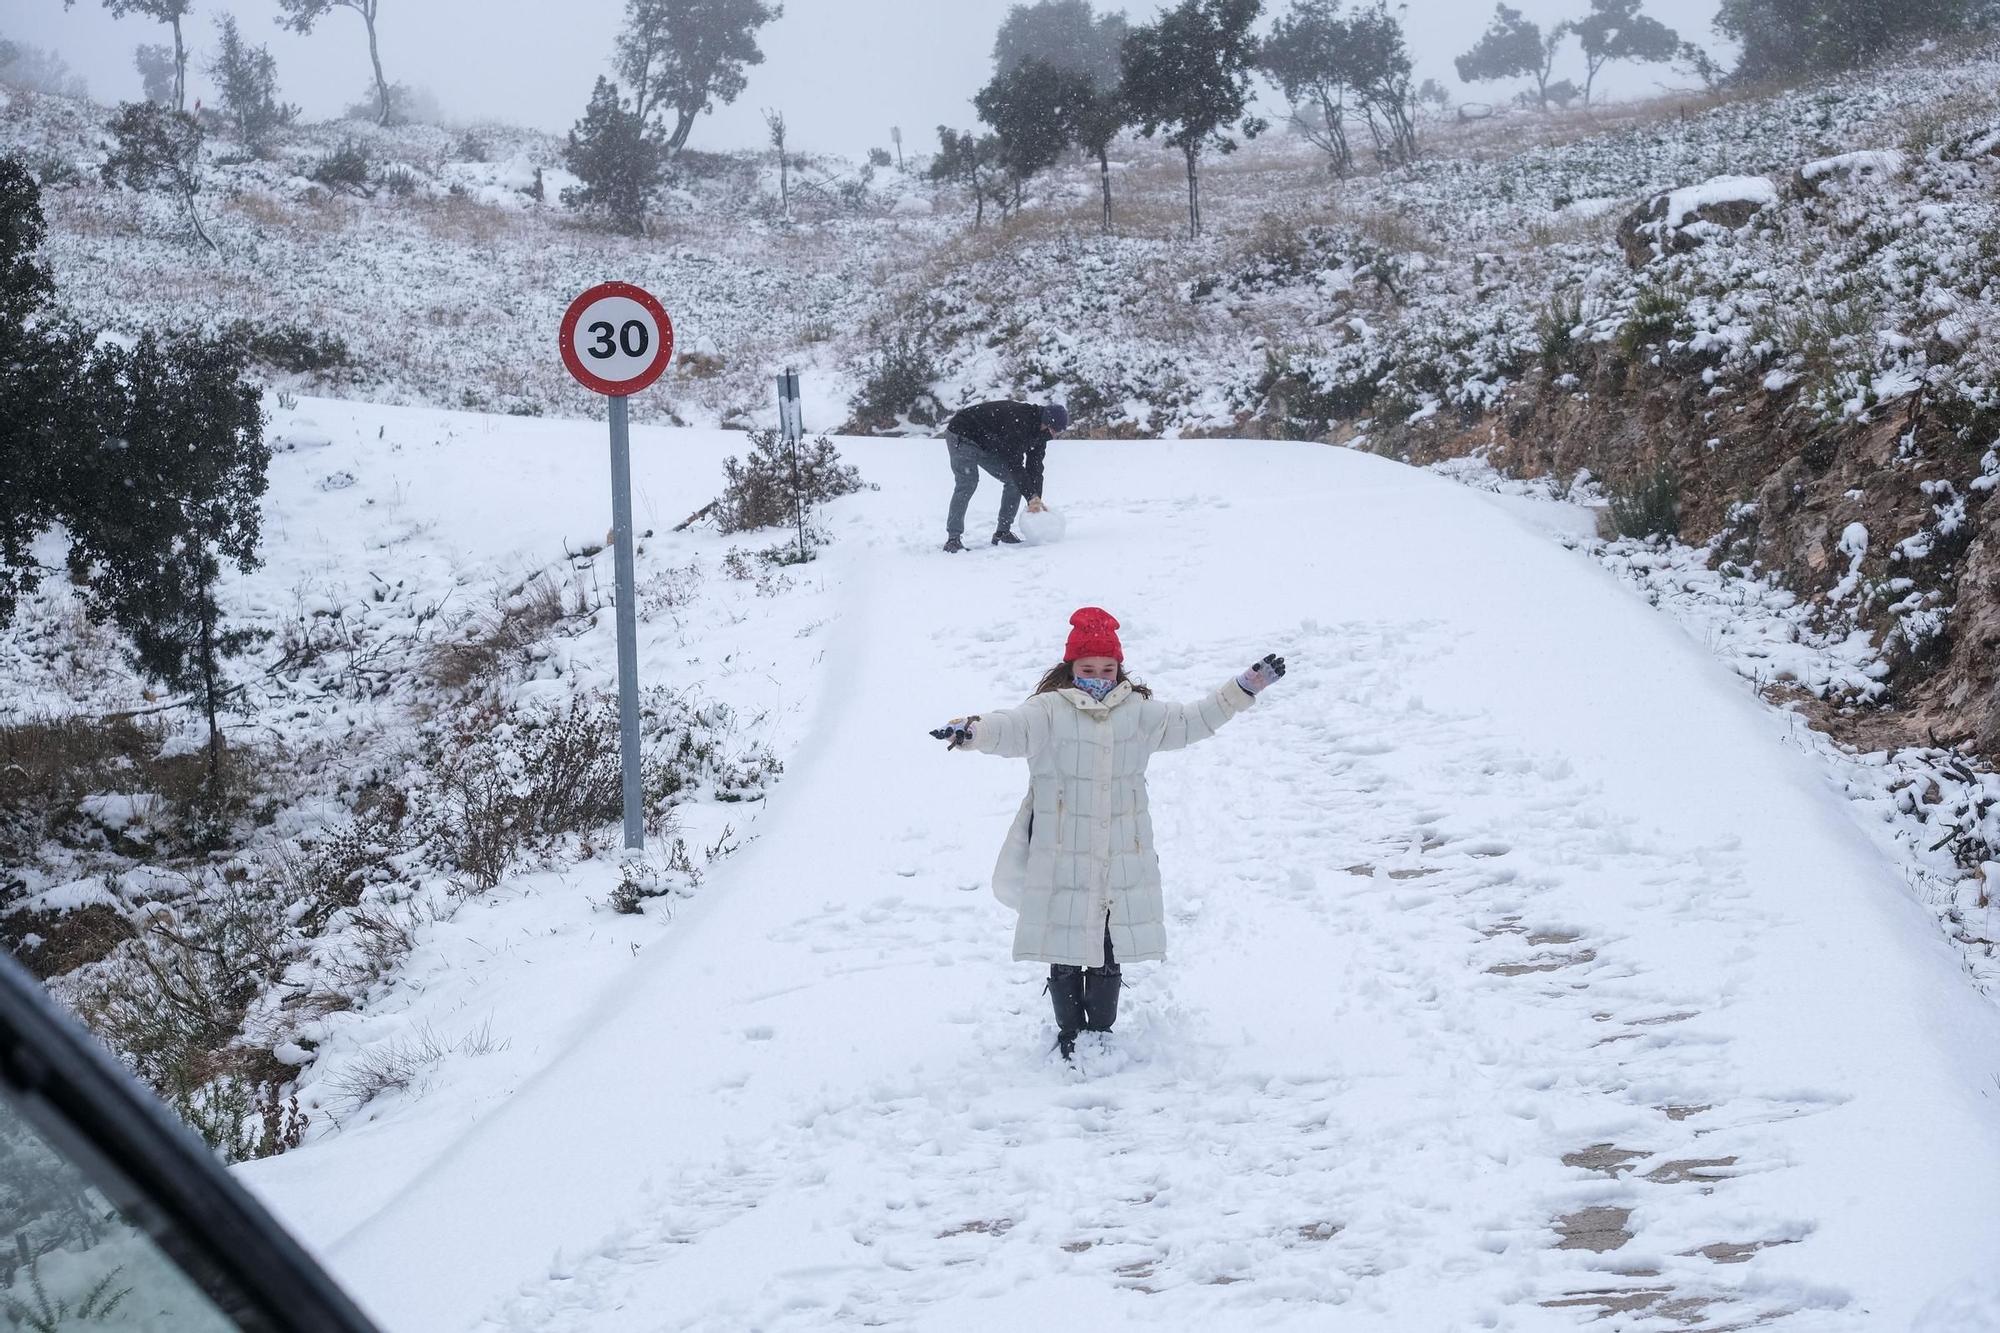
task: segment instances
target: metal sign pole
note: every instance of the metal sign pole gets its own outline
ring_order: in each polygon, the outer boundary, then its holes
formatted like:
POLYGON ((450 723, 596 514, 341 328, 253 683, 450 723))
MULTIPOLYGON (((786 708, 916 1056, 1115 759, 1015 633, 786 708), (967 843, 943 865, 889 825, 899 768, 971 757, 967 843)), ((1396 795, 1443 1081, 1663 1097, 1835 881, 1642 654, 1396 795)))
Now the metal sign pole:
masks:
POLYGON ((635 562, 630 469, 628 402, 626 396, 612 395, 609 400, 615 565, 616 620, 624 834, 624 846, 629 850, 642 851, 644 846, 640 750, 640 725, 637 672, 635 562))
POLYGON ((799 557, 802 563, 807 557, 804 502, 800 460, 803 434, 799 378, 796 370, 788 369, 778 376, 781 433, 790 449, 793 474, 799 557))
POLYGON ((571 301, 559 328, 558 343, 564 364, 580 385, 609 399, 621 770, 624 843, 628 853, 644 853, 644 834, 640 721, 637 674, 636 586, 631 487, 628 398, 655 383, 671 365, 674 342, 672 321, 664 307, 647 291, 627 282, 602 282, 571 301))

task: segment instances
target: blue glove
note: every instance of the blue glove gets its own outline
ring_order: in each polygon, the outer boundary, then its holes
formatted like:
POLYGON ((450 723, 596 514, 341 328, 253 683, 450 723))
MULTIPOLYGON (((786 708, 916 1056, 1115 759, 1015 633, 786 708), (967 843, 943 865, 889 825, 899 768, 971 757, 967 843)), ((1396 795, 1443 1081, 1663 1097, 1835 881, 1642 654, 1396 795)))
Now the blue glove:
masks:
POLYGON ((1248 693, 1254 696, 1285 675, 1287 668, 1283 658, 1275 654, 1270 654, 1246 670, 1237 679, 1237 683, 1248 693))

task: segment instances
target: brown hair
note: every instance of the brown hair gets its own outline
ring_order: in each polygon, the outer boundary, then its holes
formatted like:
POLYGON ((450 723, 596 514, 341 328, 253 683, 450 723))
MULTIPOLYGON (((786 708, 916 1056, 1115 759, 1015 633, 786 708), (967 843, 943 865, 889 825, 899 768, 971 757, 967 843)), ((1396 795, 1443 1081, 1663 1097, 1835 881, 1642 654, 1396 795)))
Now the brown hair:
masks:
MULTIPOLYGON (((1043 677, 1033 693, 1037 695, 1056 691, 1073 686, 1075 682, 1072 662, 1063 662, 1050 669, 1043 677)), ((1119 663, 1117 682, 1129 684, 1135 694, 1147 698, 1153 697, 1151 689, 1127 674, 1124 665, 1119 663)))

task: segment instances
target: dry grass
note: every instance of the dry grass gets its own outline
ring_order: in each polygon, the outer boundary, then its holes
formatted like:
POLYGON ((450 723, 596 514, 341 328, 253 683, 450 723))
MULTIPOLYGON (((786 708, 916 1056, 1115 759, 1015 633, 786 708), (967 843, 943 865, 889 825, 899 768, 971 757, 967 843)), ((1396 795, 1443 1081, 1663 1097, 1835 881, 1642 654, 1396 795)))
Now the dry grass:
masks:
POLYGON ((1974 127, 1988 129, 2000 121, 2000 94, 1990 89, 1969 89, 1908 112, 1882 127, 1883 136, 1914 156, 1920 156, 1974 127))
POLYGON ((1616 235, 1622 211, 1614 209, 1594 215, 1556 214, 1529 222, 1525 234, 1527 248, 1542 249, 1564 244, 1591 245, 1609 241, 1616 235))
POLYGON ((43 193, 42 201, 50 232, 56 234, 69 233, 98 237, 142 237, 145 233, 143 218, 134 200, 118 195, 106 195, 94 190, 56 190, 43 193))
POLYGON ((491 678, 505 663, 515 659, 571 615, 585 613, 580 605, 573 613, 562 587, 544 572, 536 573, 511 592, 496 593, 492 610, 464 625, 464 637, 435 643, 427 657, 426 672, 435 683, 449 689, 465 689, 491 678))
POLYGON ((300 202, 288 201, 260 191, 246 191, 227 197, 223 206, 261 229, 282 232, 291 231, 304 232, 323 236, 336 234, 349 229, 356 215, 356 206, 350 201, 330 193, 316 191, 300 202))
POLYGON ((492 248, 518 233, 525 225, 519 213, 458 196, 449 196, 441 200, 430 200, 414 205, 416 215, 424 229, 436 239, 449 243, 492 248))
POLYGON ((43 852, 43 843, 72 831, 86 839, 96 836, 84 828, 71 828, 79 822, 78 803, 92 793, 113 790, 159 793, 173 775, 154 759, 166 734, 160 723, 143 718, 106 721, 72 715, 35 719, 0 727, 0 864, 32 865, 43 852))
POLYGON ((1426 124, 1425 155, 1460 157, 1507 155, 1539 147, 1558 147, 1619 130, 1641 129, 1671 121, 1685 121, 1729 104, 1758 100, 1777 89, 1732 88, 1726 91, 1692 90, 1662 93, 1654 97, 1546 112, 1506 106, 1496 101, 1497 114, 1487 119, 1464 121, 1447 120, 1426 124))
POLYGON ((123 913, 101 903, 67 911, 19 911, 0 916, 0 942, 14 959, 40 980, 47 980, 104 959, 135 932, 123 913), (31 934, 40 941, 32 949, 26 944, 31 934))
POLYGON ((454 1041, 446 1041, 429 1024, 421 1024, 411 1035, 366 1052, 330 1083, 337 1101, 353 1112, 384 1094, 422 1088, 431 1073, 454 1054, 476 1057, 506 1048, 492 1036, 490 1022, 454 1041))

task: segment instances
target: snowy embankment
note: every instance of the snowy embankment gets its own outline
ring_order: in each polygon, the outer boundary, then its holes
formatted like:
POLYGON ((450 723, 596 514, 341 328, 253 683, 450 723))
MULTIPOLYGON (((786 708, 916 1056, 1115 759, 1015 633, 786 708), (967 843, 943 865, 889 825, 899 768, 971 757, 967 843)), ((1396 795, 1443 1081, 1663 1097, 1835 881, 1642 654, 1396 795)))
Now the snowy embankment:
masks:
MULTIPOLYGON (((1995 1015, 1814 762, 1781 743, 1786 726, 1681 630, 1550 537, 1577 525, 1578 510, 1475 492, 1371 456, 1300 444, 1060 444, 1050 490, 1071 521, 1063 546, 937 553, 948 474, 930 442, 856 441, 842 447, 880 489, 834 506, 835 543, 810 570, 810 669, 787 681, 786 773, 739 853, 666 920, 591 919, 548 937, 561 895, 516 893, 453 919, 451 956, 398 1003, 448 1036, 492 1013, 493 1056, 449 1060, 429 1094, 383 1098, 369 1121, 242 1170, 393 1329, 1007 1328, 1073 1318, 1130 1327, 1564 1328, 1615 1311, 1621 1327, 1900 1328, 2000 1247, 2000 1136, 1993 1119, 1995 1015), (1071 1070, 1053 1061, 1040 969, 1009 961, 1009 918, 983 884, 1024 782, 1019 765, 945 753, 922 733, 945 717, 1015 703, 1059 652, 1067 612, 1092 602, 1121 616, 1130 667, 1167 697, 1188 698, 1276 648, 1293 674, 1216 741, 1154 765, 1154 809, 1168 889, 1170 961, 1129 967, 1126 1017, 1071 1070)), ((476 550, 507 524, 591 512, 601 469, 591 433, 574 429, 574 463, 526 467, 504 439, 557 425, 498 423, 455 455, 482 511, 443 485, 407 500, 413 525, 442 520, 476 550)), ((669 520, 714 474, 681 464, 713 437, 642 432, 637 489, 669 520)), ((642 579, 686 555, 660 538, 642 561, 642 579)))

